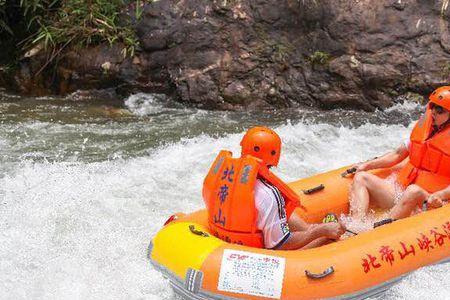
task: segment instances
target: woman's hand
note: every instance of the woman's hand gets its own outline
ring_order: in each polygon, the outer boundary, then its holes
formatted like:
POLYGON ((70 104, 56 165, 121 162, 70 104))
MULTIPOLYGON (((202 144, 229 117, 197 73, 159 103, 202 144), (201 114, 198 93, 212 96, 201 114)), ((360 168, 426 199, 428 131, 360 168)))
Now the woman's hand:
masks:
POLYGON ((321 224, 322 228, 321 227, 324 236, 331 239, 336 240, 345 232, 345 228, 342 225, 342 224, 335 222, 329 222, 331 223, 327 223, 321 224))
POLYGON ((439 191, 432 194, 428 197, 427 202, 430 208, 438 208, 442 206, 447 199, 445 197, 445 193, 444 195, 443 191, 439 191))
POLYGON ((370 161, 365 161, 367 162, 362 162, 355 165, 352 167, 356 168, 356 171, 354 172, 358 172, 367 171, 371 170, 370 165, 370 161))

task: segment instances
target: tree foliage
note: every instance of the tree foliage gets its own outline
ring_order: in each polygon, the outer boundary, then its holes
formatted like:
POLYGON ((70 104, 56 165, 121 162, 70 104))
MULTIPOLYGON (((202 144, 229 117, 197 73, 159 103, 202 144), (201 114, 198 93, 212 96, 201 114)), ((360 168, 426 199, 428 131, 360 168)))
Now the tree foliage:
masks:
POLYGON ((0 36, 15 35, 18 31, 25 32, 21 46, 24 51, 37 46, 42 47, 57 55, 68 46, 88 46, 107 42, 111 45, 117 42, 124 44, 123 54, 133 56, 138 43, 132 25, 132 19, 129 14, 124 13, 128 6, 134 6, 134 19, 138 18, 142 12, 143 0, 139 0, 131 2, 123 0, 0 0, 0 36), (10 13, 20 11, 20 19, 10 19, 10 13), (20 26, 25 28, 17 30, 20 26))

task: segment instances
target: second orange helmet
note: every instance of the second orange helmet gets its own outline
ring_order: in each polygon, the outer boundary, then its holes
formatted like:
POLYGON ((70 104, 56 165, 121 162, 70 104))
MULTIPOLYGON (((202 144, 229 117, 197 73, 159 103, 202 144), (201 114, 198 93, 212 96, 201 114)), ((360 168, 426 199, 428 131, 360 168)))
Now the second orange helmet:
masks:
POLYGON ((430 96, 429 98, 431 103, 441 106, 447 110, 448 111, 450 111, 450 86, 442 86, 434 91, 430 96))
POLYGON ((248 130, 244 136, 240 144, 242 148, 241 156, 248 155, 253 156, 262 160, 264 164, 268 167, 277 166, 280 158, 281 146, 281 140, 276 132, 266 127, 253 127, 248 130))

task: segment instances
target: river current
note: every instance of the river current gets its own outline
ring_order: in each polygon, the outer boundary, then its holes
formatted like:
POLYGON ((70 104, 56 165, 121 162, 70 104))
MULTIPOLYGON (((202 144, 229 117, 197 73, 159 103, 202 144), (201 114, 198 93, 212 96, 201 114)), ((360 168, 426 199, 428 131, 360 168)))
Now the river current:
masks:
MULTIPOLYGON (((244 113, 240 112, 213 112, 184 107, 159 95, 135 94, 124 101, 89 99, 78 92, 65 98, 28 98, 9 95, 0 90, 0 299, 175 299, 166 279, 152 268, 146 257, 148 243, 169 216, 175 212, 188 212, 202 208, 201 189, 202 180, 218 151, 224 148, 239 153, 239 142, 245 129, 254 125, 263 125, 275 128, 284 142, 280 166, 274 171, 284 180, 289 181, 377 156, 397 146, 406 139, 423 106, 410 102, 399 103, 386 110, 373 113, 343 110, 325 111, 301 108, 286 110, 244 113)), ((449 264, 424 267, 411 274, 382 297, 388 299, 446 299, 450 297, 449 264)))

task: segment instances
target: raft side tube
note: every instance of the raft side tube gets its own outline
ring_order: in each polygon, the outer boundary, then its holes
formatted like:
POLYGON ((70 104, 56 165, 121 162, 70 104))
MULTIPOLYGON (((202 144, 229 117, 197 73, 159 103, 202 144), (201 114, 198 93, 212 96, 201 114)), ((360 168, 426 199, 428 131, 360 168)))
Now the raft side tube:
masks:
POLYGON ((278 251, 251 248, 227 243, 212 236, 206 237, 193 233, 190 227, 194 226, 197 230, 206 231, 206 212, 196 212, 166 226, 156 235, 149 247, 149 258, 158 269, 173 282, 177 283, 176 289, 211 299, 231 299, 240 298, 261 299, 261 296, 250 294, 240 294, 219 289, 218 281, 220 280, 221 264, 225 251, 236 253, 248 252, 250 260, 260 256, 272 257, 279 261, 286 260, 286 266, 283 272, 284 276, 290 278, 290 283, 283 282, 281 299, 292 299, 293 295, 303 296, 308 299, 314 299, 316 293, 318 298, 329 299, 358 299, 383 292, 414 270, 426 265, 449 262, 448 241, 441 247, 430 248, 429 252, 425 249, 420 250, 418 242, 422 232, 433 238, 429 233, 430 229, 439 228, 448 217, 450 206, 438 209, 425 212, 415 216, 397 221, 336 243, 313 249, 296 251, 278 251), (399 258, 400 241, 406 245, 415 243, 416 253, 405 260, 399 258), (363 261, 368 259, 368 254, 374 255, 383 266, 381 269, 371 268, 363 273, 363 261), (313 281, 305 277, 305 269, 318 275, 332 265, 335 272, 329 276, 313 281), (391 246, 395 251, 395 260, 390 263, 382 258, 380 250, 382 246, 391 246), (355 271, 368 277, 358 281, 359 289, 351 279, 355 271), (347 258, 352 258, 351 267, 347 262, 347 258), (203 271, 203 275, 198 275, 197 271, 203 271), (182 246, 183 251, 179 251, 180 247, 174 245, 182 246))
MULTIPOLYGON (((195 292, 186 289, 186 278, 184 282, 177 276, 165 267, 160 265, 150 258, 151 263, 155 269, 162 273, 164 277, 168 279, 171 286, 175 293, 184 299, 203 300, 211 299, 218 300, 238 300, 239 298, 230 297, 211 293, 205 291, 200 288, 195 292)), ((349 299, 354 300, 365 299, 369 297, 380 295, 382 294, 408 276, 410 274, 404 274, 404 275, 385 282, 379 285, 374 286, 358 292, 331 298, 326 299, 346 300, 349 299)), ((443 261, 436 263, 439 264, 449 262, 450 259, 444 259, 443 261)))

